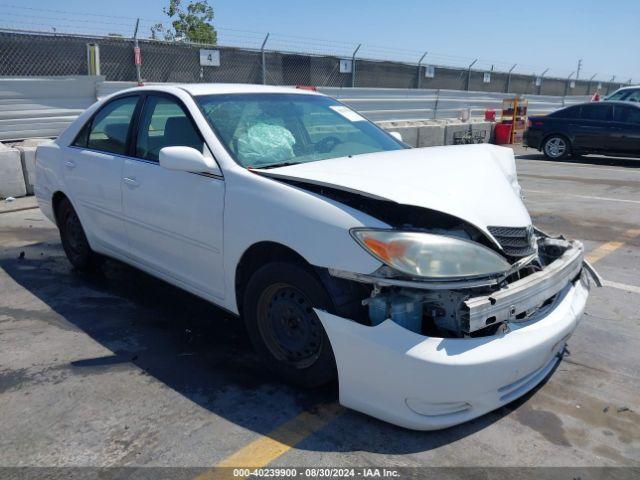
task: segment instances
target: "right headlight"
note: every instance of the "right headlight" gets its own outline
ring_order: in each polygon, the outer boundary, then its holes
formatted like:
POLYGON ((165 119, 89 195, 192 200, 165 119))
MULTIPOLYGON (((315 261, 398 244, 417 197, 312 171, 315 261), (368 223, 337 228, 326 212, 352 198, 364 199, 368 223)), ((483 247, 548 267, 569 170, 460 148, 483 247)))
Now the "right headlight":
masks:
POLYGON ((402 273, 412 276, 441 279, 487 276, 506 272, 511 266, 504 258, 492 250, 478 243, 462 239, 429 233, 356 228, 351 230, 352 236, 362 247, 380 261, 402 273))

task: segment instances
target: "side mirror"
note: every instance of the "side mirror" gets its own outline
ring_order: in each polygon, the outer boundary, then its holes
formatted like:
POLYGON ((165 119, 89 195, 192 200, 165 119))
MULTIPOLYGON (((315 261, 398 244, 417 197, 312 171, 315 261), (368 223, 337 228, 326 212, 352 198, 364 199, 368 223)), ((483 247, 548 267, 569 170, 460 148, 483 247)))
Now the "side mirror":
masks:
POLYGON ((388 132, 389 134, 398 140, 402 142, 403 140, 402 136, 399 132, 393 131, 392 132, 388 132))
POLYGON ((159 153, 159 162, 162 167, 171 170, 182 171, 196 173, 210 173, 220 175, 219 168, 213 159, 205 157, 202 153, 192 147, 180 146, 169 146, 161 149, 159 153))

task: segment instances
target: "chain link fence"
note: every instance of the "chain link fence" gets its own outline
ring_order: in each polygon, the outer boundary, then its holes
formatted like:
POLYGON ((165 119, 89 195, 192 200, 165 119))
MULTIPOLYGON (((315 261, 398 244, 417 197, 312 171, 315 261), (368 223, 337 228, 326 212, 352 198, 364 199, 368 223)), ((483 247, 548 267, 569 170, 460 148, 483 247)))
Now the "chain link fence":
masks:
MULTIPOLYGON (((311 85, 319 87, 349 87, 463 90, 508 93, 555 95, 589 95, 599 87, 606 94, 620 87, 620 83, 554 78, 541 78, 531 75, 482 70, 357 57, 357 51, 334 54, 321 54, 309 44, 309 53, 264 48, 266 37, 262 47, 246 48, 173 42, 144 39, 139 41, 142 62, 140 66, 141 80, 148 82, 219 82, 282 85, 311 85), (209 62, 201 62, 202 50, 213 52, 215 58, 209 62)), ((97 36, 6 30, 0 30, 0 76, 55 76, 96 74, 90 68, 88 45, 97 45, 99 52, 99 73, 111 81, 137 81, 137 71, 134 62, 134 39, 118 36, 97 36)))

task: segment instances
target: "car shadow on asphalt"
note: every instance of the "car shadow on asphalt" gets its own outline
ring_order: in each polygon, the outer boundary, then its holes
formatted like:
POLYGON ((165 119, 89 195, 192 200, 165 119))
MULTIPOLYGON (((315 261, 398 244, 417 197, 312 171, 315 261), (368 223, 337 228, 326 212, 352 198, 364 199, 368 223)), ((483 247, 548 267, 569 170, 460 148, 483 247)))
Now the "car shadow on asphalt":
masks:
MULTIPOLYGON (((267 435, 281 424, 305 410, 313 410, 317 405, 337 402, 337 385, 318 390, 302 390, 284 384, 265 370, 251 348, 241 323, 237 318, 201 299, 117 261, 107 260, 99 272, 89 275, 74 272, 56 244, 37 243, 2 255, 0 266, 16 282, 44 302, 56 313, 61 327, 78 329, 111 351, 113 355, 74 361, 69 366, 75 374, 94 375, 128 362, 200 406, 225 419, 262 435, 267 435), (19 250, 26 252, 20 259, 19 250)), ((483 430, 512 412, 534 395, 536 389, 515 402, 465 424, 434 432, 419 432, 407 430, 346 409, 336 418, 317 432, 296 445, 299 450, 339 452, 363 451, 387 454, 402 454, 428 451, 451 443, 483 430)))

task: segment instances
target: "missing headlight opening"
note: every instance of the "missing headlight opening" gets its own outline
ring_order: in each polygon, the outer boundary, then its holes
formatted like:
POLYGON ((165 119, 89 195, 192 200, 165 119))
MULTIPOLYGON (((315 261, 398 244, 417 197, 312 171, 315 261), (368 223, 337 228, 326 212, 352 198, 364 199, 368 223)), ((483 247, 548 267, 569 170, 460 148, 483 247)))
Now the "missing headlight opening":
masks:
POLYGON ((362 275, 330 270, 331 275, 371 285, 370 295, 362 300, 367 312, 365 323, 375 327, 388 319, 413 332, 430 337, 454 338, 490 336, 509 331, 509 324, 533 322, 542 317, 575 281, 580 280, 583 258, 582 244, 558 238, 550 238, 539 231, 535 236, 537 248, 535 254, 514 263, 514 267, 501 277, 480 279, 441 281, 405 276, 385 266, 371 275, 362 275))

